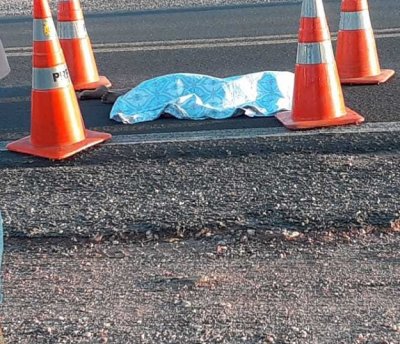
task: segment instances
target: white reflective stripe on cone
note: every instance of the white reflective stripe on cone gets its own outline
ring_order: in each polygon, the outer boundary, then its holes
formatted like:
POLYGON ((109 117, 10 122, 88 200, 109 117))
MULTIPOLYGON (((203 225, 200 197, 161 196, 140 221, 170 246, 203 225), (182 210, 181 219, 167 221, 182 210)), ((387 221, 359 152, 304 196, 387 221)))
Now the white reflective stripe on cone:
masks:
POLYGON ((313 64, 332 63, 335 61, 333 51, 332 45, 330 40, 326 40, 326 41, 314 43, 298 43, 297 59, 296 64, 313 64))
POLYGON ((365 11, 353 12, 341 12, 340 23, 340 30, 363 30, 372 28, 369 12, 368 10, 363 10, 365 11))
POLYGON ((1 39, 0 40, 0 79, 1 79, 8 75, 10 71, 10 67, 8 61, 1 39))
POLYGON ((33 41, 47 41, 52 40, 57 38, 57 32, 52 18, 47 18, 45 19, 34 19, 33 22, 33 41))
POLYGON ((35 90, 48 90, 61 88, 69 86, 71 82, 67 66, 64 64, 51 68, 33 68, 33 83, 32 88, 35 90))
POLYGON ((87 32, 84 20, 82 18, 82 20, 67 22, 58 22, 58 30, 59 38, 62 39, 82 39, 87 37, 87 32))
POLYGON ((302 17, 312 18, 321 17, 325 17, 325 13, 323 4, 322 0, 304 0, 302 4, 301 18, 302 17))

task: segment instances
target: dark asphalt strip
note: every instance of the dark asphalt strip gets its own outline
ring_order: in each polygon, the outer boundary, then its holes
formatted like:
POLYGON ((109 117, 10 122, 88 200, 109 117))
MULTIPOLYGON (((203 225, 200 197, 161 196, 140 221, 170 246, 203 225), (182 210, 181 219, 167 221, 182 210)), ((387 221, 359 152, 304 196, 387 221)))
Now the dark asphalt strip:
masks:
MULTIPOLYGON (((234 48, 202 49, 193 49, 157 52, 146 52, 110 54, 98 54, 98 61, 100 70, 109 70, 116 87, 133 87, 142 81, 158 75, 162 75, 176 72, 188 72, 213 75, 221 77, 237 74, 244 74, 267 69, 272 70, 285 70, 289 66, 293 66, 296 49, 296 44, 287 44, 276 46, 270 46, 270 50, 259 46, 250 49, 242 47, 234 48)), ((87 127, 118 134, 159 132, 172 131, 188 131, 218 129, 226 129, 258 126, 263 127, 279 126, 278 121, 267 119, 261 120, 247 119, 238 119, 226 121, 209 121, 203 122, 183 121, 179 122, 171 120, 128 126, 121 125, 109 119, 110 106, 103 104, 99 101, 81 102, 82 111, 87 127)), ((400 92, 400 80, 396 75, 392 80, 380 86, 344 87, 344 93, 347 105, 364 116, 368 122, 394 122, 399 120, 400 104, 397 100, 397 96, 400 92)), ((10 99, 10 91, 19 96, 29 96, 29 88, 26 84, 26 79, 31 67, 29 59, 20 57, 12 59, 11 64, 14 69, 13 82, 21 85, 11 86, 12 90, 6 88, 0 92, 0 104, 1 108, 0 125, 0 141, 16 139, 28 134, 30 125, 30 101, 22 101, 1 103, 2 99, 10 99)), ((393 57, 398 55, 398 46, 395 39, 385 38, 378 41, 382 56, 381 60, 383 68, 392 68, 400 71, 400 62, 393 57)))
POLYGON ((94 149, 64 162, 54 163, 27 157, 15 164, 15 157, 9 153, 2 154, 0 191, 9 236, 91 236, 97 233, 129 232, 152 230, 162 232, 192 232, 204 228, 254 228, 258 230, 272 229, 321 230, 329 228, 344 229, 367 226, 388 227, 391 221, 399 217, 400 166, 399 159, 400 142, 397 134, 384 133, 363 135, 336 135, 320 137, 290 137, 252 140, 175 143, 159 145, 115 146, 110 149, 94 149))
MULTIPOLYGON (((297 34, 301 7, 301 3, 281 3, 283 4, 266 3, 261 5, 231 6, 169 10, 137 12, 111 12, 92 14, 86 13, 86 23, 93 43, 122 42, 137 42, 149 40, 160 40, 204 38, 230 37, 280 34, 297 34)), ((6 47, 30 46, 32 25, 29 17, 9 17, 0 19, 0 32, 2 32, 2 39, 6 47)), ((378 29, 398 26, 399 6, 397 0, 370 0, 369 2, 374 29, 378 29)), ((339 25, 340 13, 340 2, 333 0, 324 2, 327 17, 332 31, 336 31, 339 25)))

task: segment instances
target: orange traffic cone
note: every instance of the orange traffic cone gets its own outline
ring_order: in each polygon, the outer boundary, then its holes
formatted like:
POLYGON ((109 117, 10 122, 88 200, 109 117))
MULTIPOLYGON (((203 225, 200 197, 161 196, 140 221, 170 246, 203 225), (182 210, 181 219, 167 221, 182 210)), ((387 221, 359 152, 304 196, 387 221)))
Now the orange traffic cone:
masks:
POLYGON ((377 50, 369 13, 367 0, 342 0, 341 9, 340 29, 338 35, 336 57, 339 74, 342 84, 375 84, 384 83, 396 73, 392 70, 381 70, 377 50))
POLYGON ((34 0, 33 20, 33 77, 31 115, 31 136, 15 141, 6 147, 11 151, 18 152, 51 159, 61 160, 87 148, 111 138, 110 134, 91 131, 85 129, 76 96, 73 88, 54 24, 47 0, 34 0))
POLYGON ((111 87, 111 82, 105 77, 99 75, 91 44, 89 37, 87 33, 83 15, 79 0, 58 0, 58 32, 60 41, 75 90, 78 91, 95 89, 101 86, 111 87))
POLYGON ((364 118, 353 111, 345 107, 343 96, 333 52, 322 0, 304 0, 302 6, 296 67, 295 68, 295 80, 292 111, 281 112, 275 116, 288 128, 296 130, 350 124, 358 124, 363 122, 364 118))

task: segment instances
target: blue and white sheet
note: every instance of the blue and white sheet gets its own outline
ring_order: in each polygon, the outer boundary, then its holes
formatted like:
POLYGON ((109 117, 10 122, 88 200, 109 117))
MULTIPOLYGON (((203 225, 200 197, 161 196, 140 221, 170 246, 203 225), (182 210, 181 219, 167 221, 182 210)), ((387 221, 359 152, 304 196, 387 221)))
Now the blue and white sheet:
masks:
POLYGON ((260 117, 271 116, 280 111, 291 109, 294 80, 294 74, 289 72, 260 72, 241 76, 236 76, 223 79, 204 75, 183 73, 162 76, 143 82, 124 95, 118 98, 111 111, 109 118, 127 124, 133 124, 155 120, 163 114, 168 114, 180 119, 204 120, 209 118, 216 119, 224 119, 244 114, 251 117, 260 117))

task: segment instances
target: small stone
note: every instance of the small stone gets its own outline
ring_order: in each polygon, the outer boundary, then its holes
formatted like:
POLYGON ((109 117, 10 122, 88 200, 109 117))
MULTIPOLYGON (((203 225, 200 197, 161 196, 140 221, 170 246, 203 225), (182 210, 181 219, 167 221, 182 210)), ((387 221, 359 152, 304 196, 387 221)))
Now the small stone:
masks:
POLYGON ((182 305, 186 308, 188 308, 192 307, 192 306, 191 302, 187 301, 182 301, 182 305))
POLYGON ((395 332, 400 332, 400 324, 396 324, 392 326, 391 329, 395 332))
POLYGON ((306 331, 304 330, 303 329, 300 333, 301 338, 307 338, 308 335, 306 331))
POLYGON ((247 243, 249 241, 248 236, 245 235, 241 237, 240 240, 241 243, 247 243))
MULTIPOLYGON (((301 235, 301 233, 296 231, 285 231, 283 234, 285 239, 291 241, 289 240, 294 240, 298 239, 301 235)), ((305 224, 306 223, 301 224, 304 226, 305 224)))
POLYGON ((273 344, 275 343, 275 339, 274 336, 270 335, 266 337, 266 343, 270 343, 273 344))
POLYGON ((228 248, 227 246, 223 245, 218 245, 216 249, 216 254, 219 256, 223 255, 227 252, 228 248))
POLYGON ((357 338, 357 342, 359 343, 363 343, 367 340, 366 339, 363 334, 359 334, 357 338))
POLYGON ((233 307, 231 303, 225 302, 221 302, 220 305, 221 306, 227 309, 232 309, 233 307))
POLYGON ((255 236, 256 232, 254 229, 248 229, 247 232, 248 235, 251 236, 255 236))

